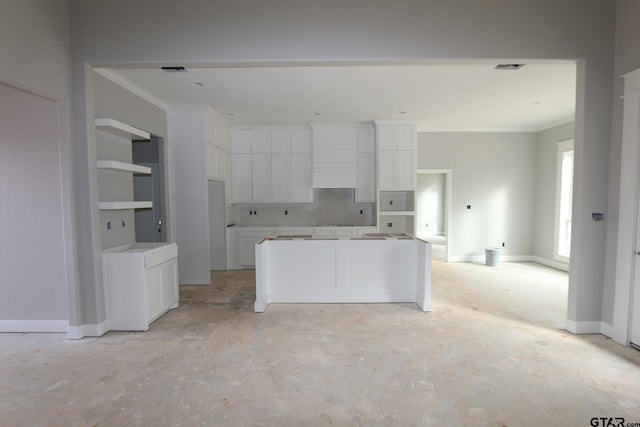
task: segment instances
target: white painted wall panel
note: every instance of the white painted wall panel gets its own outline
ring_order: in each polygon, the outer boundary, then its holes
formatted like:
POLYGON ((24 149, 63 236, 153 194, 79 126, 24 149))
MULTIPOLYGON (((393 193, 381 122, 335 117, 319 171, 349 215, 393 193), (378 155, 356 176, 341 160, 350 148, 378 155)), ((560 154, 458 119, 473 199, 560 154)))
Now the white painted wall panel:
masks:
POLYGON ((0 242, 0 331, 12 329, 6 321, 45 321, 36 330, 46 330, 46 321, 68 320, 67 291, 63 211, 62 176, 60 154, 61 144, 59 126, 58 106, 55 102, 0 83, 0 242))

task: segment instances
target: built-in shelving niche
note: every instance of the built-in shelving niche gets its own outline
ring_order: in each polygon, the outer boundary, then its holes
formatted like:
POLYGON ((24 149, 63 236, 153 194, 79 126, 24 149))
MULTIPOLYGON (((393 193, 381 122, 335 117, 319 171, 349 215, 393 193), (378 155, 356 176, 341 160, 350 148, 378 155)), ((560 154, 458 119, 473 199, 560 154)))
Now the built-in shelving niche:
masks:
MULTIPOLYGON (((147 132, 139 129, 111 118, 96 118, 95 121, 96 130, 108 133, 120 138, 130 141, 134 139, 139 140, 149 140, 151 135, 147 132)), ((134 174, 151 175, 151 168, 117 160, 97 160, 97 169, 134 174)), ((147 209, 152 207, 152 201, 136 201, 126 200, 124 201, 103 201, 99 202, 99 210, 105 210, 147 209)))

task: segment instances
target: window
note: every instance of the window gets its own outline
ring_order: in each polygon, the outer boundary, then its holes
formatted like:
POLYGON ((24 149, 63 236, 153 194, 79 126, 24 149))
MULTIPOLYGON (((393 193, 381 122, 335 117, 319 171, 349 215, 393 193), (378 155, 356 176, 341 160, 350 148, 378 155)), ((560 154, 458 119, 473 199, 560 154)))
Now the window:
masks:
POLYGON ((574 140, 569 140, 558 143, 557 170, 556 211, 556 226, 555 241, 554 258, 560 261, 569 262, 571 245, 572 207, 573 173, 574 157, 574 140))

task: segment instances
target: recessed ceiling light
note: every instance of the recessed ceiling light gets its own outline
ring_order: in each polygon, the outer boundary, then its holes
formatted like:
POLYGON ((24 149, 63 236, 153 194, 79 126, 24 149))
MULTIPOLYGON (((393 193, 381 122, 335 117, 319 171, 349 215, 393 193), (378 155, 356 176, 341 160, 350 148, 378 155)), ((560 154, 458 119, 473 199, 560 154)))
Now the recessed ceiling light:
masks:
POLYGON ((513 64, 499 64, 494 67, 494 69, 499 70, 517 70, 523 67, 526 64, 517 64, 511 63, 513 64))
POLYGON ((230 116, 235 116, 235 113, 231 112, 226 113, 230 116))
POLYGON ((197 87, 203 87, 204 85, 203 83, 199 82, 192 82, 192 86, 197 87))
POLYGON ((400 115, 404 115, 408 113, 405 111, 399 111, 398 114, 400 115))
POLYGON ((315 112, 314 115, 318 116, 321 114, 319 112, 315 112))
POLYGON ((542 101, 534 101, 534 104, 537 105, 542 103, 542 101))

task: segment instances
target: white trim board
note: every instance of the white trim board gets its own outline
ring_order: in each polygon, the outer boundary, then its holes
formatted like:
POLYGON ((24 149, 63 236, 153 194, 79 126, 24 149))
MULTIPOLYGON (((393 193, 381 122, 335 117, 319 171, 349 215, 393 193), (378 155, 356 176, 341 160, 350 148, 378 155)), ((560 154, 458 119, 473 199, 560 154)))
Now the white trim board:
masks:
POLYGON ((109 322, 106 320, 98 324, 88 324, 77 326, 69 326, 67 333, 67 338, 72 339, 80 339, 89 336, 100 336, 104 334, 109 331, 109 322))
POLYGON ((603 322, 599 321, 576 321, 569 319, 565 319, 565 329, 570 332, 574 334, 602 334, 603 326, 603 322))
MULTIPOLYGON (((531 255, 504 255, 500 254, 500 262, 534 262, 549 267, 568 272, 569 270, 569 265, 561 262, 531 255)), ((469 256, 454 256, 449 259, 449 262, 469 262, 484 263, 486 260, 486 256, 480 255, 471 255, 469 256)))
POLYGON ((68 332, 69 326, 67 320, 0 320, 0 332, 21 333, 64 333, 68 332))

